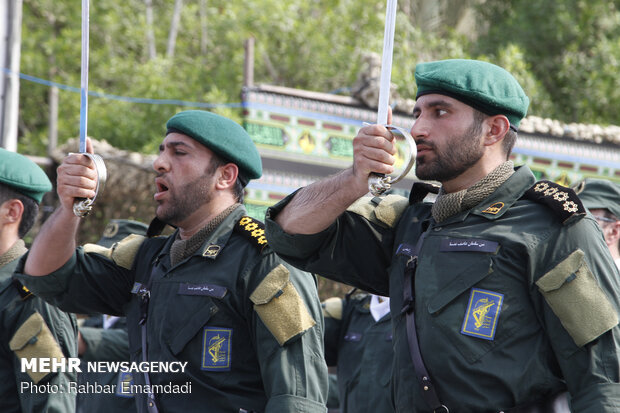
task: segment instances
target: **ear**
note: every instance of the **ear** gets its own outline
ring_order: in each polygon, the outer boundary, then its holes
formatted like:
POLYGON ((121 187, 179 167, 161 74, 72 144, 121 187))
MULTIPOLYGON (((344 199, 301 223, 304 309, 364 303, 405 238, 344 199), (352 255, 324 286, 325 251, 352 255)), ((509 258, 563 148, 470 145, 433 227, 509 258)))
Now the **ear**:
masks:
POLYGON ((489 117, 485 120, 488 130, 484 138, 484 145, 489 146, 493 145, 501 141, 509 130, 510 128, 510 124, 506 116, 502 115, 495 115, 489 117))
POLYGON ((0 205, 0 221, 4 224, 19 224, 21 220, 24 210, 24 205, 20 200, 16 199, 11 199, 0 205))
POLYGON ((216 175, 216 180, 215 185, 216 189, 224 189, 233 188, 237 179, 239 171, 238 166, 233 163, 229 163, 222 166, 218 167, 218 172, 216 175))

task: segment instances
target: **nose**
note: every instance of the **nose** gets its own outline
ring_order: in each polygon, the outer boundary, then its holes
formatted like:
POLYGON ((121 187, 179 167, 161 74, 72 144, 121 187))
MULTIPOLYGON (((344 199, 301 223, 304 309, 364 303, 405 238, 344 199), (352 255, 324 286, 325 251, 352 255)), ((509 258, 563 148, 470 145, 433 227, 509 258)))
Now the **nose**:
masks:
POLYGON ((162 151, 153 162, 152 167, 153 165, 153 168, 156 172, 161 173, 168 171, 169 168, 169 164, 166 156, 164 151, 162 151))
POLYGON ((415 119, 410 132, 414 140, 422 139, 428 136, 428 131, 429 129, 428 122, 425 122, 421 116, 415 119))

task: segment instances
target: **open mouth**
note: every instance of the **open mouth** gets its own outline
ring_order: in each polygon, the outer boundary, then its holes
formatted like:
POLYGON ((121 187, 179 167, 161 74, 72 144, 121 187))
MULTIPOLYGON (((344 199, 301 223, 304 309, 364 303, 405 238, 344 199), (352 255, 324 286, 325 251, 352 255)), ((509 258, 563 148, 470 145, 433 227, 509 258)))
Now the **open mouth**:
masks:
POLYGON ((154 196, 155 200, 159 200, 160 199, 169 191, 169 187, 165 184, 163 180, 157 178, 155 182, 156 186, 156 192, 154 196))

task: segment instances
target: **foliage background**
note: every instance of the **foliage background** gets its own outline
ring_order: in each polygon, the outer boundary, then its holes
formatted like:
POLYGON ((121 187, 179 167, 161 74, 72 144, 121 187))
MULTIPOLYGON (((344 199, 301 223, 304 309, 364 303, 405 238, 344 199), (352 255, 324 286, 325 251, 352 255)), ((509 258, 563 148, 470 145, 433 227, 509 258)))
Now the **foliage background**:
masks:
MULTIPOLYGON (((153 99, 174 99, 215 104, 215 112, 240 120, 240 110, 225 104, 239 103, 243 76, 245 40, 255 37, 255 82, 326 92, 346 93, 355 82, 363 52, 382 52, 385 0, 98 0, 90 2, 90 90, 113 95, 153 99), (147 20, 149 6, 154 20, 147 20)), ((620 124, 618 72, 620 59, 620 17, 618 1, 588 0, 403 0, 399 2, 392 80, 402 97, 415 97, 414 69, 417 62, 448 58, 476 58, 497 63, 515 74, 532 100, 529 113, 566 122, 620 124)), ((80 87, 81 8, 78 0, 23 0, 21 72, 65 85, 80 87)), ((90 96, 88 134, 107 141, 119 149, 154 154, 163 136, 165 122, 172 114, 189 107, 136 103, 90 96)), ((45 155, 49 131, 50 86, 21 81, 18 151, 34 155, 45 155)), ((79 132, 79 93, 59 90, 58 136, 60 145, 79 132)))

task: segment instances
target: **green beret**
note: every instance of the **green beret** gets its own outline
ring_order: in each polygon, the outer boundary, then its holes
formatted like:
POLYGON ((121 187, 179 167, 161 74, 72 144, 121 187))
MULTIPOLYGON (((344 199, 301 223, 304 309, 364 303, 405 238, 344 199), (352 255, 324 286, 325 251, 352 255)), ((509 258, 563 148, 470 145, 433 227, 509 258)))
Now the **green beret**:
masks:
POLYGON ((415 78, 418 89, 416 98, 426 94, 440 94, 449 96, 462 102, 488 115, 505 115, 514 129, 518 127, 522 118, 526 115, 529 103, 529 99, 515 78, 506 70, 493 64, 476 60, 452 59, 417 64, 415 72, 415 78))
POLYGON ((100 239, 97 244, 108 248, 117 242, 132 234, 145 235, 148 228, 146 224, 137 221, 118 219, 114 219, 109 221, 100 239))
POLYGON ((0 183, 7 185, 16 191, 33 199, 40 204, 44 194, 52 189, 52 185, 49 179, 43 170, 35 163, 23 155, 0 148, 0 183))
POLYGON ((190 110, 177 113, 167 121, 167 133, 176 132, 184 134, 199 142, 227 161, 234 163, 239 167, 241 179, 246 181, 262 177, 262 163, 259 153, 250 136, 241 125, 229 119, 207 111, 197 110, 190 110))
POLYGON ((620 219, 620 185, 604 179, 588 178, 574 186, 575 191, 578 195, 585 207, 589 209, 606 209, 612 213, 616 218, 620 219))

